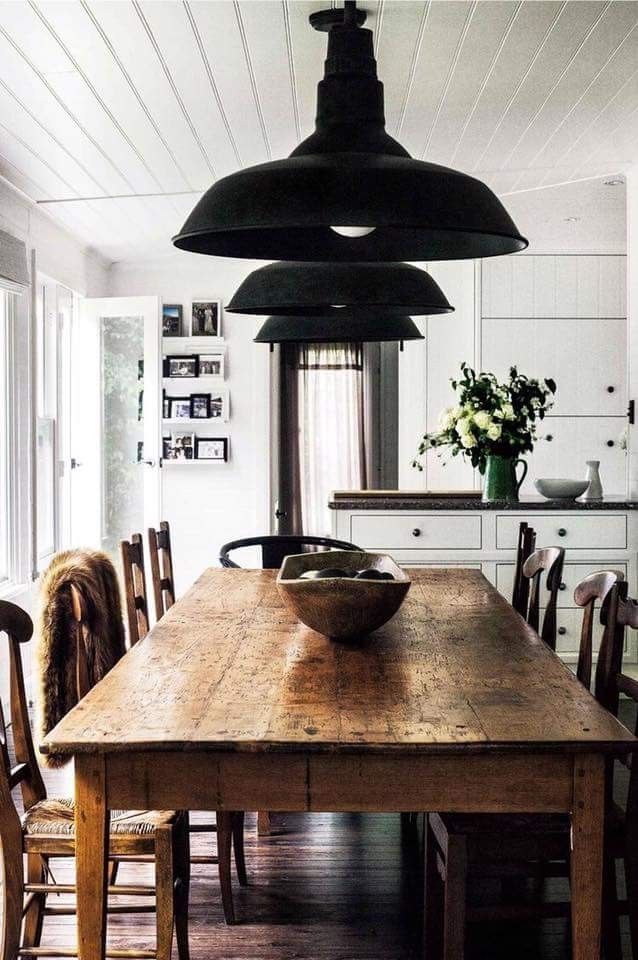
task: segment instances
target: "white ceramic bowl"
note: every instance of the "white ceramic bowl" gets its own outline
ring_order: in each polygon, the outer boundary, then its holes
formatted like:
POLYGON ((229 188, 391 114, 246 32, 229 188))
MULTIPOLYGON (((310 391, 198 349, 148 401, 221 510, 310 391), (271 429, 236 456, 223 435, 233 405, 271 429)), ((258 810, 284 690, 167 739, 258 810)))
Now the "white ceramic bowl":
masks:
POLYGON ((538 479, 533 482, 537 490, 541 495, 550 500, 574 500, 585 492, 589 484, 589 480, 553 479, 538 479))

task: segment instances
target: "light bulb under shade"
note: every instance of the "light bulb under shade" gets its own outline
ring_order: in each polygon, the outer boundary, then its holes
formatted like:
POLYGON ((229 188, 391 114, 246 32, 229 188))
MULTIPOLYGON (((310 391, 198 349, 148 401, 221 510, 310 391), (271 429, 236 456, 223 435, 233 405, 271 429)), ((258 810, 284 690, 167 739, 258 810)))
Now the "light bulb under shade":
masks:
POLYGON ((332 225, 330 229, 340 236, 356 239, 368 236, 376 229, 375 227, 355 226, 336 226, 332 225))
POLYGON ((310 263, 294 261, 285 261, 267 265, 251 272, 241 284, 225 308, 229 312, 259 315, 314 315, 346 317, 363 310, 388 316, 416 316, 448 313, 454 310, 439 286, 427 272, 405 263, 310 263))
POLYGON ((425 339, 414 322, 409 316, 376 316, 366 312, 354 317, 314 316, 271 316, 264 323, 253 340, 258 343, 302 343, 385 342, 416 340, 425 339))

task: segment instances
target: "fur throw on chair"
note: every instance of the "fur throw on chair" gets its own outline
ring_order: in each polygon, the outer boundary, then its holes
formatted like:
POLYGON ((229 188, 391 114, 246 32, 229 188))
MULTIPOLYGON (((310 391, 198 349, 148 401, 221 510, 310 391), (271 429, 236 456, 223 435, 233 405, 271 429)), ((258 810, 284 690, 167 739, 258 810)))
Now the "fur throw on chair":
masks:
MULTIPOLYGON (((55 556, 40 579, 40 604, 38 638, 39 695, 38 700, 38 735, 43 739, 78 702, 76 663, 77 622, 74 618, 71 587, 75 588, 80 597, 84 615, 84 635, 89 686, 93 686, 108 673, 125 652, 125 640, 120 593, 116 572, 110 559, 103 553, 86 549, 65 551, 55 556)), ((50 766, 63 766, 68 758, 46 756, 45 763, 50 766)))

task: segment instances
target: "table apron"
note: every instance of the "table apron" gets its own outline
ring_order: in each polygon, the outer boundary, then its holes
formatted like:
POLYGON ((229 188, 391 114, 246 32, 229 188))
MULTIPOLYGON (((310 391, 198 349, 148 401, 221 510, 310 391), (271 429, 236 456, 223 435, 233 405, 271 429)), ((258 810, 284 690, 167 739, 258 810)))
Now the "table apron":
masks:
POLYGON ((578 776, 582 755, 528 753, 419 755, 375 754, 245 753, 148 751, 103 754, 108 809, 271 810, 336 812, 343 811, 380 812, 384 811, 515 812, 568 812, 573 808, 574 778, 578 776))

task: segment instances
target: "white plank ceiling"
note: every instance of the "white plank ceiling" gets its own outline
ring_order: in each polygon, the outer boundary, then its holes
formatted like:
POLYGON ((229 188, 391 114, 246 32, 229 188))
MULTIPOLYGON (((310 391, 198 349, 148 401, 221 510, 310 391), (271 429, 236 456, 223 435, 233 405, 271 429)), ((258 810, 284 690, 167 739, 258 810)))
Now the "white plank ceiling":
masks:
MULTIPOLYGON (((166 249, 202 189, 241 166, 284 156, 313 128, 316 83, 321 77, 326 40, 307 25, 310 11, 332 4, 300 0, 19 0, 0 0, 0 173, 111 260, 157 254, 166 249)), ((453 0, 364 0, 369 25, 375 31, 379 74, 385 85, 387 127, 415 155, 478 175, 505 197, 544 186, 616 174, 638 160, 638 2, 591 0, 453 0)))

